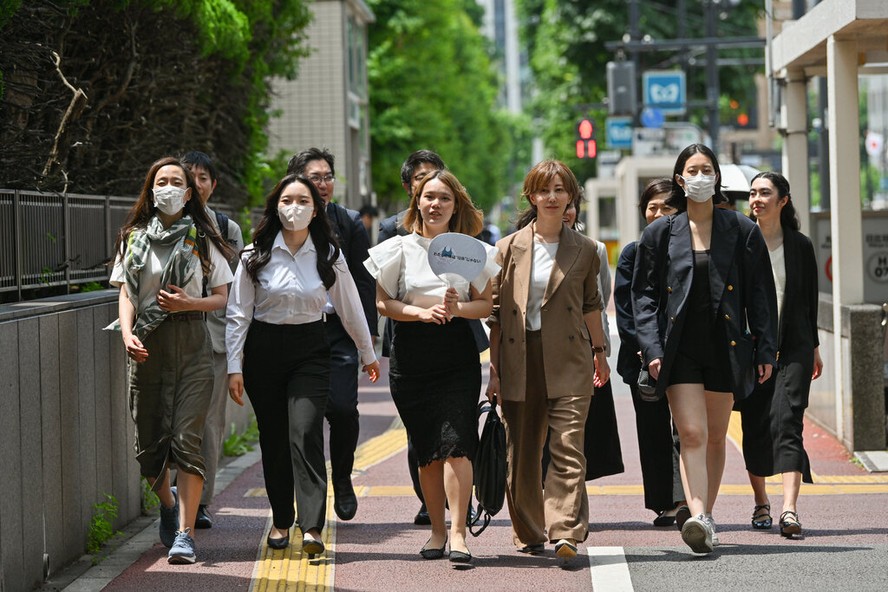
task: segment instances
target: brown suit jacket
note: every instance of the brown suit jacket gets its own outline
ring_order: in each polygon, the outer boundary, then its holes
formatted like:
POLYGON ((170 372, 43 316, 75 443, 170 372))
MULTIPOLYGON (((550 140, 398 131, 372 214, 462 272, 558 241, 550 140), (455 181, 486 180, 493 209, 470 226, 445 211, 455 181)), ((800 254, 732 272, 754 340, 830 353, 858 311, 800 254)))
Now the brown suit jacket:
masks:
MULTIPOLYGON (((541 334, 548 398, 593 394, 594 358, 590 335, 583 318, 585 313, 603 309, 597 283, 600 263, 594 244, 582 235, 564 226, 561 233, 555 260, 541 308, 541 334)), ((533 257, 533 228, 528 226, 498 241, 497 262, 503 267, 493 282, 493 309, 488 321, 489 325, 500 323, 500 335, 498 371, 502 399, 509 401, 524 401, 526 386, 526 337, 525 323, 533 257)))

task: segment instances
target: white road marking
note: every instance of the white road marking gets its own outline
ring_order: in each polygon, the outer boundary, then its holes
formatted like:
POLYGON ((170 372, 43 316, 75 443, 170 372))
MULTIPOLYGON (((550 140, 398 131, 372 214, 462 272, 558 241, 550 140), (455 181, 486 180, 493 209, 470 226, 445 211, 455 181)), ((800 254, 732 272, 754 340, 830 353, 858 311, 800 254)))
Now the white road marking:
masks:
POLYGON ((586 547, 589 558, 592 586, 593 592, 633 592, 634 590, 624 552, 623 547, 586 547))

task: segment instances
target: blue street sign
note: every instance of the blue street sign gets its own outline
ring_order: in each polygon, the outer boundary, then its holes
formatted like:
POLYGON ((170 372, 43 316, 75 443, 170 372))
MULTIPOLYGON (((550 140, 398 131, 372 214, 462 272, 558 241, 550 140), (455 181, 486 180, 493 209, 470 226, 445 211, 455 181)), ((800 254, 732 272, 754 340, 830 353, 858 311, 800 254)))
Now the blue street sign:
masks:
POLYGON ((643 101, 646 107, 655 107, 665 114, 685 114, 685 105, 687 98, 685 72, 678 70, 670 70, 668 71, 647 71, 643 73, 643 101))
POLYGON ((631 117, 608 117, 606 120, 606 138, 607 146, 611 149, 631 149, 633 136, 633 123, 631 117))
POLYGON ((655 107, 645 107, 642 111, 640 119, 643 126, 651 128, 661 128, 665 122, 665 117, 662 109, 655 107))

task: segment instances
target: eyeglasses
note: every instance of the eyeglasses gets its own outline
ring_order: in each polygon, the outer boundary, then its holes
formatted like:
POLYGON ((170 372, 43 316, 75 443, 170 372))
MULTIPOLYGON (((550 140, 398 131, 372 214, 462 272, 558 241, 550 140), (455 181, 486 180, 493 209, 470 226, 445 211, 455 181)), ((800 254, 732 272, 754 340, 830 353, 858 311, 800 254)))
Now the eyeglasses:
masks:
POLYGON ((307 177, 313 184, 318 185, 323 182, 328 184, 332 184, 335 180, 334 174, 327 174, 323 176, 317 175, 311 175, 307 177))

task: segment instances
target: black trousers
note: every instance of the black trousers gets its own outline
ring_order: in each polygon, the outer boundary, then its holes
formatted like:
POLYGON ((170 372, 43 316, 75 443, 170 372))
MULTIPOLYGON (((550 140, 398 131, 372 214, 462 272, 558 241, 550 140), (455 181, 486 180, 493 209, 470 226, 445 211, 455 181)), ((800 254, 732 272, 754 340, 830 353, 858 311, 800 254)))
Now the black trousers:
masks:
POLYGON ((642 401, 636 384, 629 384, 636 415, 636 423, 645 502, 645 507, 656 512, 672 509, 676 502, 684 499, 679 466, 679 440, 671 420, 671 415, 666 396, 655 402, 642 401))
POLYGON ((302 530, 322 529, 325 523, 327 486, 323 437, 323 421, 330 385, 330 352, 322 321, 300 325, 273 325, 254 320, 249 328, 244 351, 244 377, 245 387, 257 417, 266 489, 273 515, 274 527, 287 529, 295 522, 294 491, 302 530))
POLYGON ((330 427, 329 444, 332 477, 334 484, 339 480, 349 478, 353 470, 355 450, 359 439, 358 385, 359 355, 355 345, 342 324, 340 317, 335 314, 326 314, 325 331, 330 350, 330 382, 329 397, 325 414, 330 427))

